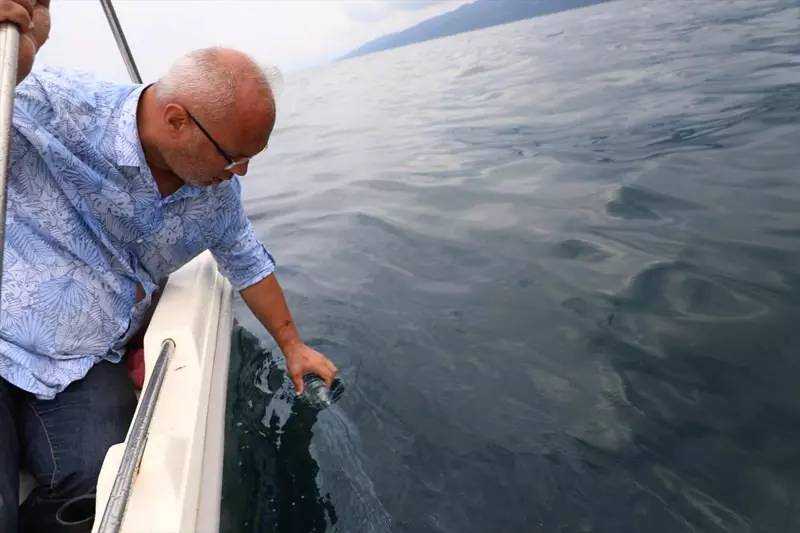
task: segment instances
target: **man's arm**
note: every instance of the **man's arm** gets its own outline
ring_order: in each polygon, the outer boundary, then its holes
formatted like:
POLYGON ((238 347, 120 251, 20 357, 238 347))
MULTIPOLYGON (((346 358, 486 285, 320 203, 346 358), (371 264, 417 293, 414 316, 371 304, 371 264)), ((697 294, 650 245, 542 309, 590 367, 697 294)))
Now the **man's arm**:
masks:
POLYGON ((50 17, 49 8, 50 0, 7 0, 0 0, 0 22, 11 22, 17 25, 20 31, 19 50, 17 73, 17 83, 23 80, 30 72, 37 52, 49 37, 50 27, 50 17))
POLYGON ((304 387, 303 376, 307 374, 317 374, 330 386, 337 373, 335 365, 322 354, 306 345, 302 342, 274 272, 262 280, 240 291, 242 298, 254 314, 273 337, 285 356, 288 373, 294 384, 298 394, 302 394, 304 387))

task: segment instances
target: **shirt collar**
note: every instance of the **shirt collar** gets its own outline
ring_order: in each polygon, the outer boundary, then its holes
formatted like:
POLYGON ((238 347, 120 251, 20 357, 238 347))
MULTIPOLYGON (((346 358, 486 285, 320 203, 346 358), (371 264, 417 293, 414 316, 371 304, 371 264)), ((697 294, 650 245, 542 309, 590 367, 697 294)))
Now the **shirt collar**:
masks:
POLYGON ((125 98, 119 110, 112 144, 113 158, 116 164, 120 166, 136 167, 141 169, 147 167, 138 132, 137 119, 137 113, 139 100, 143 92, 148 86, 141 85, 134 88, 125 98))
POLYGON ((172 194, 162 199, 162 203, 167 204, 180 200, 197 196, 204 191, 203 187, 196 186, 189 184, 185 184, 172 194))
MULTIPOLYGON (((139 101, 143 92, 151 85, 141 85, 135 87, 126 97, 119 108, 119 112, 116 118, 116 126, 111 145, 113 159, 117 165, 137 168, 141 177, 150 181, 157 194, 155 182, 145 158, 138 131, 137 114, 139 101)), ((164 203, 171 203, 181 199, 195 197, 203 191, 202 187, 184 184, 173 194, 160 200, 164 203)))

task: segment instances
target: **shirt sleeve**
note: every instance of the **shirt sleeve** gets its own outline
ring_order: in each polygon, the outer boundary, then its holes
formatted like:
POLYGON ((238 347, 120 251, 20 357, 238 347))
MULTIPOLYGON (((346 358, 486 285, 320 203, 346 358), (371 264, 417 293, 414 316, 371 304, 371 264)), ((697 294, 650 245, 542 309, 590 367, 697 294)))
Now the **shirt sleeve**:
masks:
POLYGON ((240 185, 235 177, 231 184, 231 190, 232 196, 225 207, 232 210, 227 218, 228 224, 217 244, 210 249, 219 266, 221 272, 231 283, 235 290, 242 290, 264 279, 275 270, 275 262, 273 256, 256 237, 252 224, 246 216, 240 198, 240 185))

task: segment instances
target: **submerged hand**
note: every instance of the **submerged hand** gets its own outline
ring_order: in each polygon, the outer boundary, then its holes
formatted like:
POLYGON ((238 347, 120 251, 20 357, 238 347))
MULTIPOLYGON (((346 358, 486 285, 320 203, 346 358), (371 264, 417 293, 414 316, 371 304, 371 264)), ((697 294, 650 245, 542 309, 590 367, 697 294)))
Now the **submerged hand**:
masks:
POLYGON ((301 342, 297 342, 284 351, 288 372, 298 394, 302 394, 304 389, 304 384, 303 377, 308 374, 316 374, 330 387, 338 371, 335 365, 321 353, 301 342))

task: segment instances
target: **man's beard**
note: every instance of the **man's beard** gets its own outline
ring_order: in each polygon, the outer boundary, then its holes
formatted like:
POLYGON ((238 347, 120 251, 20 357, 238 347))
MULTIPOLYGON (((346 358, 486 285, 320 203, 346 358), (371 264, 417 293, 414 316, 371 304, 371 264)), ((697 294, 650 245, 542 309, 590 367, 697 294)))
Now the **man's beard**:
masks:
POLYGON ((161 154, 171 171, 183 181, 188 184, 196 186, 208 186, 217 183, 212 173, 196 164, 195 162, 197 158, 192 154, 193 150, 183 148, 171 153, 167 153, 161 154))

